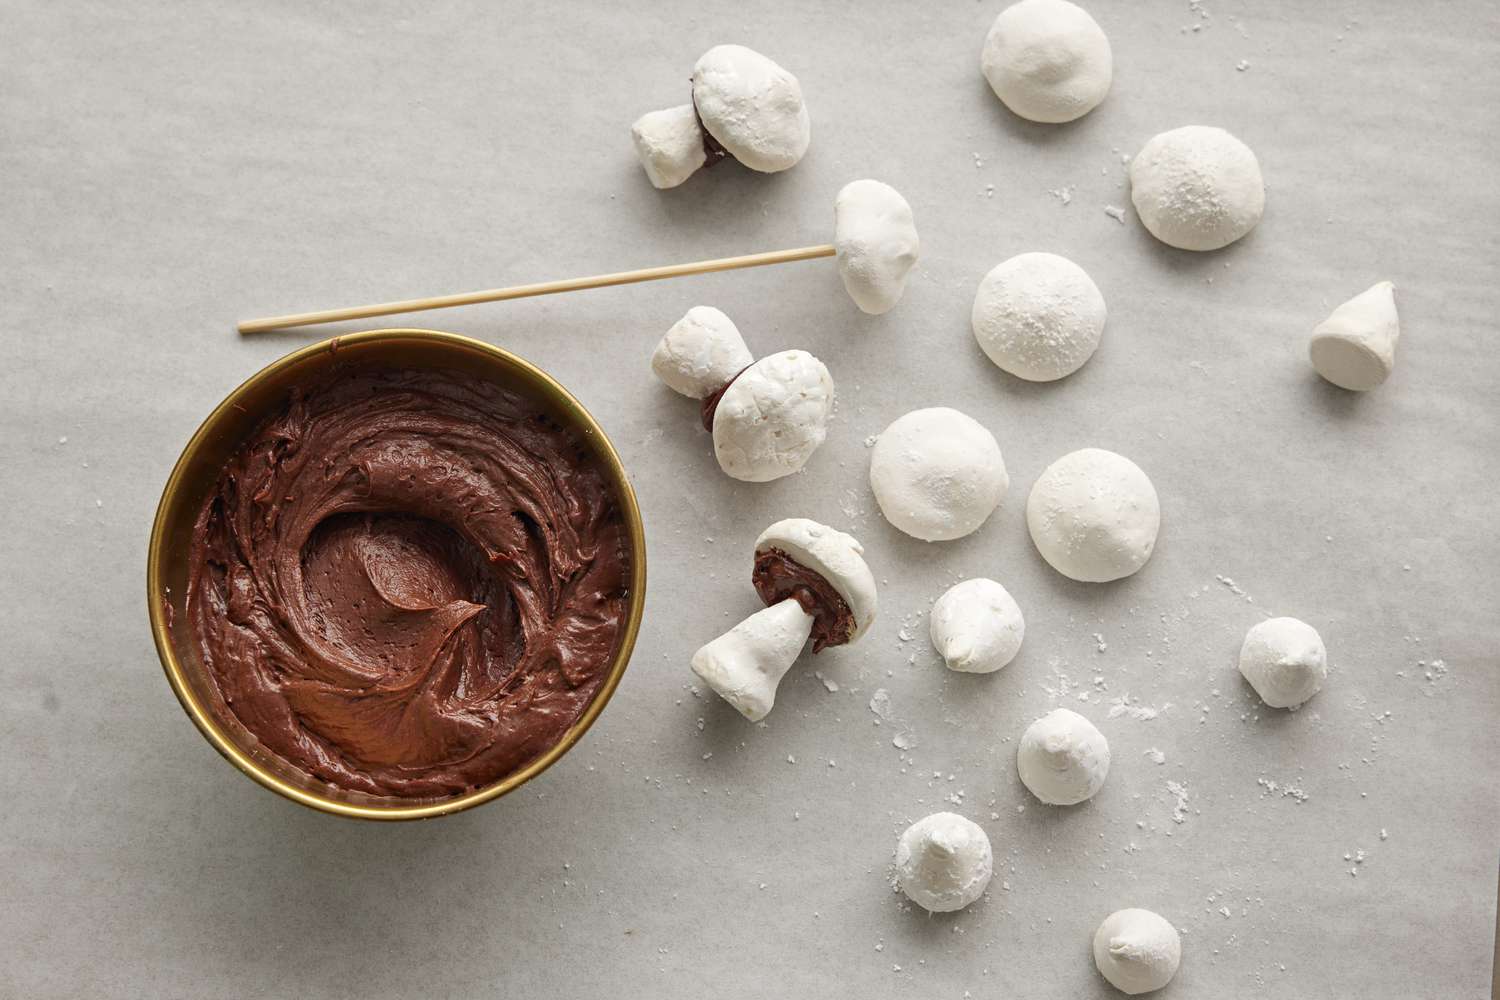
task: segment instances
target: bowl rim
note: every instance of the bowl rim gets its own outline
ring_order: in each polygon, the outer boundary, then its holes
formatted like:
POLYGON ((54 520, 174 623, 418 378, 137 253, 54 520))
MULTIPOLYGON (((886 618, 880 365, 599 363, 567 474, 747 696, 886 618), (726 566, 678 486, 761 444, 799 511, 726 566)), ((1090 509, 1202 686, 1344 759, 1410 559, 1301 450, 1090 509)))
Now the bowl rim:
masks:
POLYGON ((458 813, 499 798, 546 770, 577 744, 605 708, 623 677, 639 633, 645 606, 646 576, 646 545, 639 503, 617 450, 595 418, 567 389, 541 368, 507 350, 468 336, 418 328, 387 328, 337 336, 303 347, 276 359, 239 384, 201 422, 184 447, 165 484, 154 517, 147 553, 147 605, 154 643, 166 677, 183 709, 209 743, 244 775, 277 794, 315 810, 348 818, 384 821, 417 820, 458 813), (347 345, 374 343, 390 340, 422 341, 485 354, 522 370, 553 393, 551 401, 567 412, 595 442, 618 494, 632 551, 629 600, 626 620, 608 675, 585 711, 552 747, 524 767, 491 784, 448 799, 412 805, 374 805, 342 801, 292 784, 271 772, 235 744, 195 694, 172 645, 165 606, 160 565, 168 510, 176 499, 191 461, 223 418, 254 387, 311 357, 347 345))

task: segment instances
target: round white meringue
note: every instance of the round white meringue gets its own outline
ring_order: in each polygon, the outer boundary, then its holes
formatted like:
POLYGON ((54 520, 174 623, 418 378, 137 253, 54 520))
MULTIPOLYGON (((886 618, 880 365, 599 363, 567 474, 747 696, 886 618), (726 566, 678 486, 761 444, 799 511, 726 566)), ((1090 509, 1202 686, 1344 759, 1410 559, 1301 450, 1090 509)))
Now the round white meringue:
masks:
POLYGON ((1130 163, 1131 199, 1142 222, 1152 235, 1170 246, 1193 251, 1217 250, 1239 239, 1255 227, 1262 217, 1265 203, 1264 183, 1257 159, 1249 147, 1221 127, 1187 126, 1156 135, 1146 143, 1130 163))
POLYGON ((846 291, 862 311, 869 314, 882 314, 892 309, 902 296, 907 276, 918 257, 919 241, 909 203, 893 188, 874 179, 852 181, 841 189, 835 200, 835 244, 839 269, 846 291))
POLYGON ((1067 454, 1050 465, 1034 483, 1027 502, 1027 523, 1034 545, 1046 561, 1064 576, 1083 582, 1106 582, 1132 575, 1146 563, 1154 548, 1160 525, 1160 508, 1156 491, 1146 474, 1127 458, 1103 449, 1087 448, 1067 454))
POLYGON ((695 399, 702 399, 721 389, 752 363, 754 359, 736 326, 722 311, 710 306, 695 306, 667 331, 654 351, 651 361, 653 371, 664 383, 677 392, 695 399))
POLYGON ((648 113, 632 124, 631 133, 636 153, 651 183, 658 189, 667 189, 680 185, 706 162, 704 139, 693 105, 688 104, 648 113))
POLYGON ((908 827, 899 838, 896 851, 896 873, 899 886, 912 901, 932 912, 953 912, 968 906, 983 894, 993 875, 993 859, 990 841, 981 827, 964 817, 950 812, 942 812, 927 816, 908 827))
POLYGON ((863 546, 852 536, 807 518, 791 518, 776 522, 763 531, 755 543, 756 554, 771 548, 779 549, 794 561, 818 574, 832 586, 847 604, 855 622, 855 628, 847 640, 853 642, 865 633, 875 618, 878 605, 876 585, 873 575, 863 557, 863 546))
POLYGON ((986 36, 981 59, 983 73, 995 93, 1012 112, 1028 120, 1044 123, 1065 123, 1081 117, 1103 102, 1112 82, 1112 51, 1103 30, 1085 10, 1066 0, 1022 0, 1000 12, 986 36))
POLYGON ((766 56, 740 45, 718 45, 704 53, 695 66, 692 78, 693 101, 704 127, 729 154, 749 168, 763 172, 779 172, 794 166, 806 152, 810 141, 810 122, 798 79, 766 56))
POLYGON ((936 407, 912 411, 897 419, 880 435, 871 453, 870 484, 884 516, 897 529, 928 542, 958 539, 979 528, 1005 496, 1009 481, 1000 449, 993 435, 975 420, 952 408, 936 407))
POLYGON ((1239 670, 1268 706, 1276 708, 1297 708, 1319 691, 1327 676, 1326 650, 1319 634, 1313 627, 1295 618, 1279 617, 1259 622, 1247 632, 1239 655, 1239 670))
POLYGON ((984 577, 964 581, 947 590, 934 604, 928 621, 931 641, 950 669, 961 672, 988 673, 999 670, 1015 658, 1024 640, 1025 623, 1021 610, 1007 590, 997 582, 984 577))
POLYGON ((1031 252, 1012 257, 993 268, 981 281, 970 316, 974 336, 990 360, 1004 371, 1028 381, 1052 381, 1077 371, 1093 354, 1100 341, 1107 317, 1103 295, 1085 271, 1072 261, 1051 253, 1031 252))
POLYGON ((1396 347, 1399 337, 1399 323, 1392 282, 1382 281, 1340 306, 1325 320, 1314 329, 1309 349, 1311 363, 1320 376, 1337 386, 1354 391, 1368 391, 1383 383, 1393 371, 1396 347))
POLYGON ((1137 908, 1128 908, 1111 913, 1101 924, 1093 938, 1093 953, 1097 968, 1110 984, 1124 993, 1133 995, 1155 991, 1167 985, 1179 968, 1181 957, 1181 941, 1177 930, 1172 924, 1154 912, 1137 908))
POLYGON ((1022 782, 1040 801, 1055 805, 1073 805, 1091 798, 1103 786, 1110 764, 1110 751, 1105 737, 1088 719, 1068 709, 1058 708, 1033 722, 1022 735, 1017 749, 1017 767, 1022 782))
POLYGON ((788 350, 760 359, 733 380, 717 404, 712 433, 716 457, 725 473, 742 481, 767 482, 799 471, 823 442, 834 396, 834 385, 826 367, 817 358, 802 350, 788 350))

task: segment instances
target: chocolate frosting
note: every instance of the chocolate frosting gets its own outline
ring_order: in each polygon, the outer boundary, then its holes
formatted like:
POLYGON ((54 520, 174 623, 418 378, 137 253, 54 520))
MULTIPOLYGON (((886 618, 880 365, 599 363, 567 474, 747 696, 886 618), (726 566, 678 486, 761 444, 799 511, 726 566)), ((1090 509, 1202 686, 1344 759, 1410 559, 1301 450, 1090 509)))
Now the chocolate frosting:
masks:
POLYGON ((493 783, 548 751, 586 710, 606 676, 626 617, 628 556, 624 518, 602 470, 576 434, 521 395, 456 371, 347 368, 293 394, 285 411, 261 427, 227 465, 197 522, 191 544, 188 617, 198 651, 227 711, 270 751, 304 773, 346 789, 385 797, 443 797, 493 783))
POLYGON ((857 626, 852 611, 837 590, 821 575, 797 562, 783 550, 772 547, 756 552, 752 578, 757 594, 768 607, 790 598, 795 599, 806 613, 814 618, 812 633, 814 654, 826 647, 846 644, 857 626))
POLYGON ((751 366, 747 366, 738 372, 723 385, 701 401, 700 408, 700 419, 705 430, 712 432, 715 417, 718 406, 723 396, 735 381, 751 366))

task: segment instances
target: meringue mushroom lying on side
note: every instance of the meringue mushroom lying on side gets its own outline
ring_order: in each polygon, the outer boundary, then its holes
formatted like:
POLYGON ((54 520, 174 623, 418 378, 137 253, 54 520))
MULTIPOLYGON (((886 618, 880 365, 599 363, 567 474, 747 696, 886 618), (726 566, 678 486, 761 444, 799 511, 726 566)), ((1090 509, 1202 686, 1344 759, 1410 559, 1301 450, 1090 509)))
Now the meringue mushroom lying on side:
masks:
POLYGON ((903 892, 914 902, 931 912, 954 912, 967 906, 982 896, 993 875, 993 854, 988 835, 977 824, 955 813, 943 812, 927 816, 908 827, 898 839, 895 863, 898 883, 903 892))
POLYGON ((794 166, 804 155, 810 142, 810 122, 798 79, 769 58, 741 45, 719 45, 707 51, 696 63, 692 77, 692 103, 644 115, 632 125, 632 136, 639 159, 654 187, 667 189, 681 184, 701 166, 712 165, 727 156, 758 172, 779 172, 794 166))
POLYGON ((1309 349, 1311 363, 1320 376, 1335 385, 1351 391, 1367 391, 1381 385, 1393 371, 1400 330, 1392 282, 1382 281, 1341 305, 1325 320, 1314 329, 1309 349))
POLYGON ((841 189, 835 200, 835 243, 840 273, 847 292, 863 312, 870 314, 882 314, 892 309, 902 296, 907 276, 917 259, 920 245, 910 205, 895 189, 879 181, 864 179, 851 182, 841 189))
POLYGON ((799 471, 824 441, 834 395, 834 385, 824 364, 806 351, 788 350, 754 361, 737 328, 724 313, 711 307, 699 306, 692 309, 665 334, 652 355, 652 371, 673 390, 700 401, 703 426, 712 433, 716 457, 725 473, 744 482, 767 482, 799 471))
POLYGON ((752 583, 766 607, 697 651, 690 662, 693 671, 751 722, 760 721, 772 710, 777 687, 811 636, 816 653, 827 647, 855 641, 867 631, 876 614, 877 596, 874 578, 862 556, 863 549, 853 537, 809 519, 795 517, 771 524, 756 541, 752 583))
POLYGON ((1014 599, 1002 585, 992 579, 976 578, 958 583, 945 592, 935 603, 929 617, 930 639, 950 670, 969 673, 991 673, 1008 665, 1018 653, 1024 638, 1025 624, 1021 610, 1014 599))

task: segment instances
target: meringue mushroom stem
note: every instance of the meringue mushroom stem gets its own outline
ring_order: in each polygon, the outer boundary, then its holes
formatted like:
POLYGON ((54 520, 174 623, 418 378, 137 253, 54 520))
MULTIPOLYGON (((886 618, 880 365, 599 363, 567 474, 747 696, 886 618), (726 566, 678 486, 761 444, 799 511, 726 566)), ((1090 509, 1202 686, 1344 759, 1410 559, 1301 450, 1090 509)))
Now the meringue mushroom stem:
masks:
POLYGON ((787 598, 754 614, 723 635, 700 648, 691 659, 691 669, 716 692, 753 723, 762 720, 772 709, 778 684, 800 654, 810 635, 814 620, 794 598, 787 598))
POLYGON ((238 331, 243 334, 498 301, 644 282, 691 275, 794 262, 836 256, 834 245, 818 245, 593 276, 441 296, 263 318, 243 321, 238 324, 238 331))

